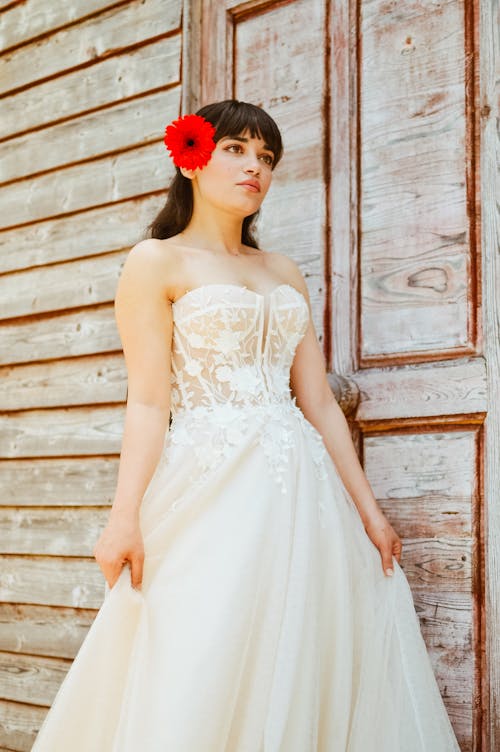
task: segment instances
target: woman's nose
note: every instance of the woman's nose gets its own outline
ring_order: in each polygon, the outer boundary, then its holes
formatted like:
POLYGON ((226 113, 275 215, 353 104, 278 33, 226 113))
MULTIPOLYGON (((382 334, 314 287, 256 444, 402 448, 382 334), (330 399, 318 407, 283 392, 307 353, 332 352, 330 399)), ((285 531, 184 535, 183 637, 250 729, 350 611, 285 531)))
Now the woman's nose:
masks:
POLYGON ((259 171, 260 169, 260 165, 257 156, 254 157, 250 157, 247 164, 247 169, 251 169, 255 171, 259 171))

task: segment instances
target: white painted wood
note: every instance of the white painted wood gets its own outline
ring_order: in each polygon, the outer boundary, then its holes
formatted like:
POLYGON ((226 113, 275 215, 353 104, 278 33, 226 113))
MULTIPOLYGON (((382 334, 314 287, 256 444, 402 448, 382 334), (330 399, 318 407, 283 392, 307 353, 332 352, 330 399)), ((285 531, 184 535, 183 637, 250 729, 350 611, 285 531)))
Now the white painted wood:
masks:
POLYGON ((117 284, 123 264, 128 253, 127 250, 52 265, 0 276, 0 297, 3 301, 2 308, 3 318, 7 318, 74 308, 112 302, 115 296, 117 284))
POLYGON ((12 5, 11 0, 5 0, 0 6, 11 5, 9 9, 3 11, 2 22, 0 29, 0 48, 4 51, 59 28, 80 21, 86 17, 103 11, 108 7, 116 4, 116 0, 74 0, 70 3, 50 4, 41 4, 35 0, 26 0, 12 5))
POLYGON ((482 241, 482 283, 484 342, 484 353, 488 366, 489 409, 485 423, 484 466, 484 533, 486 552, 485 561, 486 579, 484 608, 482 614, 484 629, 483 635, 485 659, 483 687, 485 727, 482 739, 486 750, 500 750, 500 506, 499 499, 500 477, 500 227, 498 200, 500 193, 500 177, 498 169, 500 162, 500 135, 498 129, 500 117, 500 41, 498 31, 500 20, 500 5, 498 0, 478 4, 480 49, 480 149, 478 157, 480 163, 482 215, 481 233, 482 241))
POLYGON ((24 507, 20 509, 9 507, 0 507, 0 538, 2 542, 2 552, 6 554, 25 554, 61 556, 93 556, 93 549, 108 520, 109 508, 99 508, 95 506, 84 508, 73 507, 69 508, 45 508, 38 506, 33 508, 24 507))
POLYGON ((0 231, 0 273, 8 272, 96 255, 115 250, 122 250, 130 248, 144 236, 147 225, 164 204, 165 194, 159 194, 126 200, 117 204, 104 205, 84 212, 42 221, 25 226, 21 232, 17 229, 0 231))
POLYGON ((432 416, 476 414, 480 423, 488 408, 488 393, 486 360, 482 357, 475 357, 430 363, 425 363, 362 369, 356 373, 356 383, 360 390, 361 399, 356 415, 356 420, 361 425, 376 420, 432 416))
POLYGON ((150 192, 164 190, 172 176, 174 169, 172 161, 165 157, 165 147, 161 137, 157 143, 139 147, 111 156, 104 156, 93 161, 68 167, 60 171, 45 173, 40 176, 24 179, 12 185, 0 187, 0 202, 10 227, 27 222, 39 221, 43 218, 94 208, 103 201, 98 196, 105 196, 108 201, 119 201, 150 192))
POLYGON ((18 604, 0 603, 0 650, 12 653, 19 653, 73 659, 78 651, 97 613, 96 609, 69 608, 18 604))
POLYGON ((68 26, 43 37, 41 41, 19 47, 11 54, 0 59, 0 93, 8 92, 62 73, 70 68, 93 63, 109 56, 119 54, 121 50, 141 44, 143 40, 155 38, 160 34, 164 35, 180 27, 181 0, 169 0, 168 4, 161 0, 132 0, 131 2, 117 6, 78 24, 68 26))
POLYGON ((65 119, 140 95, 146 92, 180 83, 180 34, 174 34, 164 39, 149 42, 137 48, 126 50, 119 55, 98 60, 96 64, 69 71, 43 81, 9 96, 9 107, 3 109, 0 124, 0 136, 4 138, 39 127, 48 125, 57 120, 65 119))
POLYGON ((29 410, 7 414, 0 418, 0 457, 47 457, 54 456, 116 453, 120 451, 124 420, 124 410, 123 406, 109 407, 95 406, 90 409, 83 407, 54 409, 50 410, 29 410))
POLYGON ((2 687, 3 699, 19 702, 24 702, 28 697, 31 704, 45 706, 47 701, 52 702, 59 686, 63 680, 72 662, 58 658, 50 658, 19 655, 14 655, 0 652, 0 682, 2 687))
POLYGON ((402 29, 399 6, 389 7, 381 0, 362 3, 361 28, 362 39, 360 118, 361 140, 361 196, 360 213, 363 237, 363 249, 360 266, 361 290, 361 357, 367 362, 373 357, 384 358, 393 354, 397 355, 472 347, 469 330, 470 240, 466 196, 466 156, 464 83, 466 50, 463 3, 456 1, 437 6, 424 2, 418 15, 408 10, 406 25, 402 29))
POLYGON ((28 556, 0 555, 0 600, 12 603, 25 603, 91 609, 100 608, 104 599, 105 579, 95 559, 75 557, 28 556))
POLYGON ((1 365, 39 361, 120 350, 121 344, 114 316, 113 304, 111 303, 77 309, 76 312, 59 312, 57 316, 42 318, 37 317, 18 319, 14 319, 14 323, 5 322, 1 328, 0 345, 0 361, 1 365))
POLYGON ((0 393, 0 409, 9 410, 42 407, 54 407, 98 403, 121 403, 126 401, 127 383, 127 373, 123 356, 121 352, 114 355, 94 356, 53 361, 42 364, 0 368, 0 381, 3 385, 3 389, 0 393))
POLYGON ((0 173, 5 181, 26 177, 39 172, 55 169, 64 164, 72 164, 130 148, 139 144, 155 143, 163 135, 165 118, 176 115, 179 105, 180 87, 175 87, 155 94, 150 94, 112 106, 104 110, 91 113, 0 143, 0 173))
POLYGON ((116 455, 42 458, 27 458, 3 460, 0 464, 0 484, 2 491, 0 498, 0 505, 12 506, 20 509, 26 506, 98 506, 111 505, 114 497, 118 472, 118 456, 116 455))
POLYGON ((0 749, 18 752, 30 749, 44 715, 103 602, 105 579, 92 553, 114 498, 123 430, 127 378, 113 308, 118 278, 129 249, 145 236, 148 225, 164 203, 173 167, 163 144, 164 126, 179 113, 181 98, 182 1, 144 0, 112 4, 104 0, 57 5, 27 2, 3 5, 1 43, 8 52, 0 57, 1 91, 5 94, 0 129, 0 202, 3 210, 0 231, 0 423, 0 711, 0 749))

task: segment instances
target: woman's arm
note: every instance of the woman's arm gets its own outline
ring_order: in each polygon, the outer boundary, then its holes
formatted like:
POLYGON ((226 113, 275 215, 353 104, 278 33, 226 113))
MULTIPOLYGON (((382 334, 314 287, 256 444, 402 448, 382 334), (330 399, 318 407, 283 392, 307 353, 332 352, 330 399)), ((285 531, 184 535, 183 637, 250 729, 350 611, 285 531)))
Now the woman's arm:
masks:
POLYGON ((384 571, 388 574, 392 574, 392 554, 399 561, 401 556, 402 542, 379 506, 356 453, 347 421, 334 396, 328 381, 324 356, 317 338, 312 319, 310 301, 307 286, 298 266, 288 257, 282 264, 281 273, 287 276, 291 283, 302 292, 308 304, 310 316, 307 330, 296 351, 290 374, 290 382, 292 394, 305 417, 320 433, 345 487, 355 503, 367 533, 380 552, 384 571))
POLYGON ((166 249, 152 238, 137 243, 128 254, 120 276, 114 304, 115 316, 122 344, 127 369, 128 387, 125 419, 116 490, 107 525, 94 549, 94 554, 111 588, 118 577, 125 561, 130 560, 133 586, 141 585, 144 553, 139 525, 139 510, 144 493, 159 461, 168 425, 170 412, 170 396, 171 342, 173 325, 171 308, 164 287, 169 261, 166 249))

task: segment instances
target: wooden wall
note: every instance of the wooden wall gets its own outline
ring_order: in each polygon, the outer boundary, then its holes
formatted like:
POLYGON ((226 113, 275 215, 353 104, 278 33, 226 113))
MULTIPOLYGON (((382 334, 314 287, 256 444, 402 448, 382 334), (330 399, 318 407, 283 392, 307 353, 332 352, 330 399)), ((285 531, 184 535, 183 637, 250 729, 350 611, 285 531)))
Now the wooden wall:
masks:
POLYGON ((498 154, 498 0, 418 0, 412 3, 359 0, 190 0, 115 1, 95 0, 53 4, 2 1, 0 94, 4 97, 0 127, 0 298, 1 302, 0 561, 0 751, 27 749, 103 598, 104 581, 91 552, 114 492, 127 380, 111 306, 122 261, 162 203, 172 167, 162 144, 163 126, 181 111, 191 112, 204 103, 233 96, 262 105, 281 126, 286 148, 261 214, 261 245, 288 253, 300 264, 308 281, 317 331, 333 376, 340 375, 360 400, 351 424, 366 471, 379 501, 404 541, 403 561, 438 681, 463 751, 494 752, 500 739, 500 640, 498 472, 500 452, 500 374, 498 228, 495 191, 498 154), (186 12, 203 20, 191 35, 186 12))
POLYGON ((12 2, 0 1, 1 23, 0 89, 2 113, 0 124, 0 359, 0 460, 0 750, 29 750, 36 732, 103 599, 104 579, 92 552, 114 494, 126 396, 126 374, 113 312, 116 284, 124 258, 161 205, 173 169, 163 144, 164 125, 179 114, 181 103, 181 55, 185 39, 181 0, 74 0, 68 3, 12 2))

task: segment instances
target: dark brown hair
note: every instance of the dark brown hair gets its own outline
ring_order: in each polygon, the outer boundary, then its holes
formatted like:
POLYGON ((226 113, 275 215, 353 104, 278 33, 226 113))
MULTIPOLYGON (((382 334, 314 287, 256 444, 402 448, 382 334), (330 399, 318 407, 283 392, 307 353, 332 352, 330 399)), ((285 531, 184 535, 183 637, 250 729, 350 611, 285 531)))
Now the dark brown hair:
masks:
MULTIPOLYGON (((251 136, 263 139, 273 152, 273 161, 271 166, 273 170, 281 159, 283 152, 281 135, 277 124, 261 107, 234 99, 229 99, 206 105, 197 110, 195 114, 201 115, 215 127, 216 131, 213 138, 215 142, 225 136, 234 137, 249 129, 251 136)), ((191 180, 182 175, 179 167, 175 166, 176 172, 168 188, 168 196, 165 204, 153 221, 148 225, 145 237, 164 239, 171 237, 184 230, 189 223, 193 213, 193 196, 191 180)), ((244 218, 242 225, 242 243, 251 247, 258 248, 254 225, 259 214, 260 210, 244 218)))

